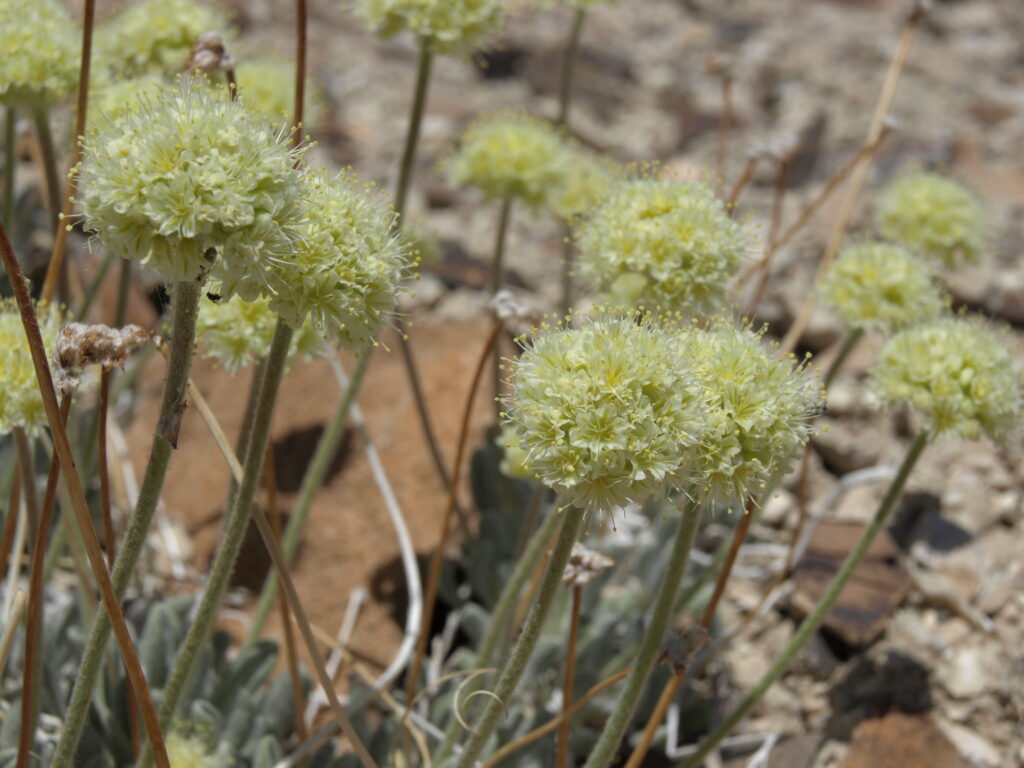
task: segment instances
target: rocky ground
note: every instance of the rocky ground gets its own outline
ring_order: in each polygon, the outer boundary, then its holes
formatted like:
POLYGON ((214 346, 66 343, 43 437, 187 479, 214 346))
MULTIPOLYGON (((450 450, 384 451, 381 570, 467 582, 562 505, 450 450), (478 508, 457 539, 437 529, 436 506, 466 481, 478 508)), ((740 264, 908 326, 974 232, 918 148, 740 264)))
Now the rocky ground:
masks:
MULTIPOLYGON (((858 605, 871 615, 851 622, 839 616, 757 708, 742 730, 776 736, 762 762, 725 752, 725 765, 824 767, 1024 766, 1024 518, 1019 451, 974 443, 935 445, 924 456, 880 558, 888 570, 881 586, 866 572, 858 605)), ((734 179, 756 147, 783 140, 799 142, 782 213, 788 221, 860 147, 909 4, 906 0, 626 0, 591 12, 584 29, 571 126, 581 139, 623 161, 658 160, 676 170, 714 175, 722 110, 721 80, 708 70, 715 61, 731 67, 733 113, 724 177, 734 179)), ((909 163, 943 168, 970 184, 985 201, 990 245, 984 262, 946 277, 958 302, 1017 326, 1024 324, 1024 4, 1016 0, 939 1, 915 38, 892 111, 899 125, 879 151, 854 228, 868 233, 872 194, 886 177, 909 163)), ((565 9, 534 11, 514 2, 518 11, 490 50, 472 60, 441 59, 436 66, 411 208, 444 241, 444 261, 430 265, 406 308, 416 322, 411 335, 449 456, 453 451, 462 399, 483 338, 487 297, 482 285, 497 212, 471 192, 450 190, 435 166, 468 122, 481 111, 513 105, 553 116, 559 58, 570 15, 565 9)), ((378 42, 340 3, 312 1, 311 65, 328 107, 321 123, 308 127, 317 143, 313 160, 352 165, 363 177, 389 184, 397 167, 416 56, 410 41, 378 42)), ((385 663, 402 635, 389 602, 398 587, 397 549, 357 440, 318 502, 295 576, 317 622, 335 632, 356 588, 375 590, 351 640, 371 661, 385 663)), ((862 384, 875 347, 871 339, 857 351, 829 398, 828 431, 816 443, 812 465, 812 518, 818 522, 806 551, 828 565, 845 540, 837 521, 864 523, 885 482, 840 483, 850 473, 899 461, 907 441, 906 415, 883 413, 862 384)), ((745 626, 714 666, 728 693, 749 690, 792 633, 807 579, 781 594, 774 606, 744 626, 783 561, 798 506, 792 482, 768 503, 743 553, 720 615, 722 628, 745 626)), ((374 360, 361 402, 422 554, 433 546, 443 502, 424 451, 396 354, 381 353, 374 360)), ((173 462, 164 507, 193 550, 179 561, 202 569, 214 545, 226 473, 199 420, 189 420, 181 442, 191 462, 173 462)), ((775 334, 786 331, 806 293, 837 209, 832 201, 779 256, 760 314, 775 334)), ((559 226, 542 216, 517 210, 511 231, 510 262, 519 291, 541 309, 556 306, 561 240, 559 226)), ((285 455, 299 451, 332 410, 338 391, 325 364, 300 365, 285 385, 275 438, 285 455)), ((290 55, 290 4, 279 0, 235 0, 233 7, 245 42, 236 55, 268 49, 290 55)), ((232 434, 247 381, 201 364, 195 377, 232 434)), ((740 205, 757 256, 767 225, 774 181, 769 163, 763 163, 740 205)), ((127 436, 130 448, 145 445, 154 416, 160 366, 151 366, 143 377, 141 406, 127 436)), ((843 331, 836 319, 819 310, 802 341, 825 362, 843 331)), ((488 409, 481 398, 476 439, 488 409)), ((282 488, 286 511, 295 492, 282 488)))

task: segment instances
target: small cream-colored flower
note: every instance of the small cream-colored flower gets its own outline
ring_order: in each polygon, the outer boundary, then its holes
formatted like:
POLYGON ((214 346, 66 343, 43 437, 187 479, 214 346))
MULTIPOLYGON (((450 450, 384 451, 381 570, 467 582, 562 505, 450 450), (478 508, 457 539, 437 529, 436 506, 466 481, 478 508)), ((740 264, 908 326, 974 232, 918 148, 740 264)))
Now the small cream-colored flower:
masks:
POLYGON ((499 112, 479 119, 466 130, 456 151, 448 158, 447 167, 450 180, 454 186, 475 185, 490 199, 516 199, 534 207, 545 204, 559 189, 565 176, 567 154, 566 145, 559 131, 547 121, 518 112, 499 112))
MULTIPOLYGON (((38 432, 48 423, 39 389, 29 346, 18 308, 13 299, 0 299, 0 435, 7 434, 17 427, 31 434, 38 432)), ((55 349, 63 315, 55 308, 41 305, 37 309, 43 343, 48 355, 55 349)))
POLYGON ((777 350, 764 343, 760 334, 719 320, 704 330, 693 328, 683 331, 681 349, 684 361, 693 367, 700 381, 707 417, 707 429, 697 449, 702 476, 699 480, 712 499, 726 503, 743 503, 748 493, 757 494, 767 484, 785 473, 811 434, 811 416, 821 408, 822 391, 806 374, 804 366, 796 365, 792 356, 780 357, 777 350))
POLYGON ((957 436, 973 439, 986 435, 1000 442, 1019 429, 1021 416, 1021 380, 1010 353, 1009 334, 996 332, 978 322, 961 318, 947 317, 911 327, 892 337, 882 349, 872 375, 875 389, 886 403, 906 402, 925 415, 925 426, 931 437, 957 436))
POLYGON ((372 343, 396 305, 401 282, 413 268, 402 242, 393 229, 394 215, 385 209, 379 196, 372 194, 350 173, 333 178, 321 170, 307 174, 307 208, 294 257, 270 273, 274 293, 270 297, 270 307, 293 327, 299 327, 308 314, 324 337, 352 350, 362 350, 372 343))
POLYGON ((499 28, 504 18, 503 0, 357 0, 357 11, 371 30, 385 39, 407 31, 428 42, 440 53, 468 54, 499 28))
POLYGON ((705 430, 698 383, 680 352, 678 331, 649 321, 638 322, 634 317, 598 316, 581 329, 541 329, 526 342, 522 356, 514 362, 514 393, 504 401, 506 422, 516 429, 519 448, 526 453, 525 463, 542 482, 564 495, 566 502, 588 510, 608 510, 683 487, 695 478, 694 448, 705 430))
MULTIPOLYGON (((232 372, 263 359, 269 354, 278 318, 277 314, 270 308, 269 299, 263 298, 247 301, 236 296, 216 302, 205 295, 200 303, 196 336, 205 342, 207 353, 221 362, 228 371, 232 372)), ((318 356, 322 351, 324 341, 308 317, 292 337, 289 358, 300 355, 307 359, 318 356)))
POLYGON ((876 213, 879 230, 885 237, 940 263, 947 268, 955 268, 959 263, 974 261, 979 257, 984 246, 982 209, 973 194, 958 182, 934 173, 919 172, 899 177, 885 188, 880 195, 876 213))
POLYGON ((0 0, 0 104, 49 106, 71 94, 77 86, 80 61, 80 32, 59 0, 0 0))
POLYGON ((76 199, 87 229, 97 233, 108 250, 122 257, 141 260, 169 281, 195 279, 211 268, 226 296, 237 292, 249 300, 266 292, 270 264, 289 259, 294 250, 306 190, 300 172, 294 168, 296 154, 288 149, 283 137, 227 96, 226 91, 191 82, 146 98, 117 117, 95 121, 85 138, 76 199))
POLYGON ((225 30, 227 23, 226 17, 212 6, 188 0, 141 0, 130 5, 96 31, 97 50, 96 59, 98 64, 118 75, 129 76, 151 72, 171 75, 184 71, 193 44, 203 33, 225 30))
POLYGON ((575 235, 580 254, 579 273, 614 302, 691 315, 713 314, 723 304, 729 283, 741 265, 746 245, 743 230, 729 215, 724 204, 707 185, 693 181, 640 178, 619 181, 611 186, 602 204, 579 224, 575 235))
POLYGON ((213 753, 207 747, 206 740, 197 735, 186 735, 175 730, 167 736, 166 741, 167 755, 171 768, 214 768, 220 764, 213 753))
POLYGON ((846 248, 832 265, 819 287, 820 296, 850 328, 879 331, 888 334, 918 322, 933 318, 943 311, 946 301, 929 267, 924 261, 901 246, 883 243, 864 243, 846 248))

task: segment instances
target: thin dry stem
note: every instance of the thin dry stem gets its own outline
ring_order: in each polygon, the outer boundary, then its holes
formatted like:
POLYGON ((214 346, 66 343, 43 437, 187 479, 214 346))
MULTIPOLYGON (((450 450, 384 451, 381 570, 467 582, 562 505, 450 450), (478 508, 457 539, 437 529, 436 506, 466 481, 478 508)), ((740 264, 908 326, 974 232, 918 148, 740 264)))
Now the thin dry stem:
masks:
POLYGON ((108 561, 108 565, 112 570, 116 554, 116 539, 112 518, 110 480, 108 464, 107 445, 107 423, 109 400, 110 371, 104 365, 102 369, 99 387, 98 444, 98 465, 101 505, 101 514, 108 561))
POLYGON ((73 197, 78 170, 81 159, 81 138, 85 132, 87 114, 92 44, 96 0, 84 0, 82 49, 76 109, 75 138, 65 194, 60 219, 56 228, 55 238, 41 293, 41 300, 46 303, 52 299, 58 276, 62 268, 65 256, 68 230, 63 221, 73 212, 73 197))
MULTIPOLYGON (((575 584, 572 589, 572 605, 566 655, 566 666, 563 683, 562 712, 566 713, 571 709, 572 703, 575 673, 576 652, 578 639, 582 598, 582 588, 581 584, 575 584)), ((562 718, 557 739, 556 768, 567 768, 569 757, 569 741, 571 729, 571 718, 567 716, 562 718)))
POLYGON ((6 573, 11 548, 14 544, 14 539, 17 519, 21 501, 21 474, 16 466, 11 479, 11 485, 9 491, 9 498, 2 539, 0 543, 0 574, 6 573))
POLYGON ((0 675, 5 670, 16 631, 20 624, 27 600, 26 592, 19 589, 15 594, 11 609, 6 619, 2 637, 0 637, 0 675))

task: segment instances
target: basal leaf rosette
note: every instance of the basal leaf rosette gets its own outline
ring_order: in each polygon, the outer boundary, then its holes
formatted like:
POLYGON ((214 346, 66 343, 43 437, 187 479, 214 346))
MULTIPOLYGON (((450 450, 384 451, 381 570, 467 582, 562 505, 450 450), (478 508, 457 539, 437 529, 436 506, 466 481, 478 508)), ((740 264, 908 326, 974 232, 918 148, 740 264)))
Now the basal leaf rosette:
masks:
POLYGON ((934 318, 945 309, 947 302, 928 265, 919 257, 899 245, 883 243, 862 243, 844 249, 829 270, 819 287, 820 296, 850 328, 889 334, 913 324, 934 318))
POLYGON ((224 31, 228 25, 225 15, 212 6, 188 0, 144 0, 131 4, 96 31, 97 48, 96 61, 102 67, 120 76, 131 76, 147 73, 173 75, 184 70, 192 47, 201 34, 213 31, 224 31))
POLYGON ((792 355, 782 357, 762 340, 762 334, 718 320, 702 330, 695 327, 682 332, 681 352, 686 363, 692 366, 700 382, 702 397, 707 415, 707 428, 698 446, 697 455, 703 484, 709 499, 727 504, 744 502, 748 494, 757 494, 768 484, 785 473, 811 435, 811 418, 822 406, 821 386, 807 375, 805 366, 796 364, 792 355))
MULTIPOLYGON (((5 435, 19 427, 31 435, 39 432, 48 424, 38 385, 29 345, 19 311, 13 299, 0 299, 0 435, 5 435)), ((63 318, 62 313, 53 305, 38 305, 37 311, 43 343, 48 356, 54 351, 63 318)))
POLYGON ((874 388, 886 404, 907 403, 925 416, 924 426, 931 438, 950 437, 973 439, 986 435, 998 442, 1004 441, 1019 428, 1021 413, 1021 388, 1020 375, 1011 356, 1009 334, 998 332, 976 321, 958 317, 945 317, 940 319, 911 327, 892 337, 882 349, 872 374, 874 388))
POLYGON ((70 95, 77 86, 80 61, 80 47, 81 33, 59 0, 0 0, 0 104, 48 106, 70 95))
POLYGON ((567 157, 566 144, 558 130, 546 121, 523 113, 502 111, 479 119, 466 130, 458 147, 447 160, 448 175, 454 186, 472 185, 480 189, 488 199, 519 199, 532 207, 544 205, 559 188, 564 178, 567 157))
POLYGON ((169 281, 194 280, 211 266, 207 256, 212 250, 214 276, 220 281, 225 297, 237 293, 251 300, 266 291, 270 263, 290 259, 296 243, 296 227, 302 214, 305 191, 301 173, 294 168, 295 156, 281 136, 227 95, 226 91, 194 83, 156 93, 120 115, 97 120, 86 136, 76 199, 87 230, 95 232, 108 250, 122 257, 139 260, 169 281))
POLYGON ((983 216, 980 204, 968 189, 954 180, 935 173, 917 172, 899 177, 883 189, 878 200, 876 214, 878 229, 883 236, 951 269, 963 262, 970 262, 978 259, 984 247, 983 216))
POLYGON ((579 273, 614 303, 653 308, 692 316, 714 314, 724 302, 727 288, 742 262, 746 246, 743 228, 730 217, 724 204, 707 185, 695 181, 640 178, 622 180, 612 185, 603 203, 578 225, 576 242, 580 252, 579 273))
POLYGON ((633 316, 597 316, 582 328, 542 329, 525 341, 522 356, 513 363, 514 393, 504 401, 506 424, 515 428, 516 439, 505 438, 525 454, 523 462, 544 483, 564 496, 566 502, 589 511, 608 510, 684 487, 694 479, 694 449, 706 428, 697 380, 681 356, 677 331, 650 321, 638 322, 633 316))
POLYGON ((270 299, 270 306, 289 325, 298 329, 308 314, 325 338, 352 350, 361 350, 371 345, 395 307, 402 281, 414 267, 401 240, 394 230, 394 216, 379 197, 349 173, 334 177, 321 170, 307 174, 307 208, 295 254, 283 268, 274 270, 275 293, 270 299))
MULTIPOLYGON (((269 354, 278 319, 278 315, 270 308, 269 300, 261 297, 249 302, 236 296, 214 302, 207 294, 201 299, 197 325, 197 337, 204 341, 207 354, 221 362, 228 371, 233 373, 244 367, 264 359, 269 354)), ((300 355, 308 359, 319 355, 324 347, 322 338, 308 317, 292 337, 289 358, 300 355)))
POLYGON ((368 27, 385 40, 408 30, 431 45, 438 52, 465 56, 478 46, 487 36, 497 31, 504 19, 504 5, 502 0, 357 0, 357 11, 368 27))

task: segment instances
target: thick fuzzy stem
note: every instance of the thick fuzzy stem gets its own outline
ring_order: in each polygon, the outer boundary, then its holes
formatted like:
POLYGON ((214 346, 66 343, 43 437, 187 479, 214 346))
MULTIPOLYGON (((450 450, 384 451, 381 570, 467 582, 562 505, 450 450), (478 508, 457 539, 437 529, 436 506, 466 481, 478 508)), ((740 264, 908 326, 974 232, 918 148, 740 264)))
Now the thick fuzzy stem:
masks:
POLYGON ((606 768, 614 758, 661 650, 680 583, 683 578, 700 517, 700 503, 696 500, 688 500, 682 510, 682 516, 665 573, 657 596, 651 620, 615 709, 606 724, 598 741, 585 764, 585 768, 606 768))
MULTIPOLYGON (((198 282, 184 281, 175 285, 173 294, 171 347, 160 417, 134 512, 127 527, 111 578, 117 598, 122 600, 144 546, 150 525, 157 506, 173 447, 171 440, 177 441, 177 428, 185 407, 185 396, 192 356, 200 286, 198 282)), ((53 766, 70 766, 89 710, 89 703, 102 663, 105 646, 111 631, 110 621, 104 612, 99 612, 94 619, 79 668, 59 741, 54 756, 53 766)))
POLYGON ((544 623, 555 597, 573 546, 581 529, 584 515, 582 510, 575 507, 569 507, 561 514, 563 518, 562 526, 537 596, 515 645, 500 675, 495 688, 476 727, 458 762, 459 768, 472 768, 492 736, 516 689, 537 644, 544 623))

